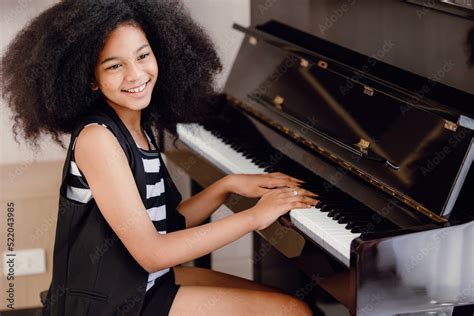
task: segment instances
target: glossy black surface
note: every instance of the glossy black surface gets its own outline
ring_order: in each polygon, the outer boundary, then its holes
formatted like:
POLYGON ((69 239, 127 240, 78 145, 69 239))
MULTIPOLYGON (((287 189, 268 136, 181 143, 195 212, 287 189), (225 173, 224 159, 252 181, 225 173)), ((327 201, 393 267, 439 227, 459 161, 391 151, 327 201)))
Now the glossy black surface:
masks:
POLYGON ((428 103, 417 100, 406 89, 384 82, 384 78, 368 77, 356 72, 339 61, 326 60, 329 66, 325 69, 316 66, 321 52, 312 53, 306 48, 280 39, 271 34, 264 34, 254 30, 252 34, 259 40, 256 45, 249 44, 248 37, 244 40, 225 89, 228 94, 248 104, 256 111, 287 127, 357 168, 383 184, 413 200, 436 214, 447 214, 452 209, 447 204, 474 135, 472 131, 460 126, 454 131, 445 128, 445 119, 455 117, 458 113, 447 107, 443 107, 434 102, 428 103), (362 138, 370 142, 367 154, 362 154, 355 145, 362 138), (280 110, 275 107, 273 101, 276 96, 285 98, 280 110), (309 67, 301 67, 300 62, 301 56, 310 62, 309 67), (373 93, 364 93, 365 84, 370 82, 373 93))
MULTIPOLYGON (((446 93, 438 84, 434 85, 432 80, 465 92, 472 96, 474 92, 474 72, 472 71, 474 46, 472 35, 474 28, 473 21, 443 12, 412 4, 407 1, 395 0, 338 1, 330 0, 305 0, 297 1, 275 0, 270 2, 266 0, 251 0, 251 26, 264 25, 271 21, 278 21, 298 30, 317 36, 333 44, 327 48, 334 52, 333 46, 339 46, 360 53, 362 58, 357 59, 352 55, 344 60, 344 64, 367 65, 370 73, 379 71, 378 67, 363 56, 369 56, 382 62, 410 72, 422 78, 418 83, 399 76, 390 70, 388 74, 375 76, 397 81, 396 85, 401 86, 407 83, 420 93, 420 97, 426 96, 431 99, 443 99, 438 103, 448 105, 474 115, 474 102, 462 102, 451 93, 446 93), (427 92, 422 91, 425 84, 429 87, 427 92)), ((428 6, 439 1, 429 1, 428 6)))
MULTIPOLYGON (((362 73, 364 75, 382 79, 390 83, 411 93, 414 97, 415 101, 423 101, 427 102, 434 101, 443 106, 450 112, 464 113, 469 116, 474 116, 474 95, 472 94, 473 86, 470 87, 471 92, 457 89, 439 82, 434 82, 435 78, 444 80, 443 76, 434 76, 427 78, 386 63, 378 59, 376 55, 371 56, 367 56, 319 37, 311 33, 307 33, 292 26, 279 21, 271 20, 270 21, 256 25, 256 29, 279 38, 287 41, 331 59, 362 73)), ((398 45, 386 39, 380 49, 384 52, 400 49, 398 45)), ((359 75, 352 78, 359 80, 364 76, 359 75)), ((410 59, 415 59, 417 54, 413 52, 410 59)), ((464 69, 468 69, 467 62, 464 69)), ((449 118, 449 113, 444 114, 449 118)), ((409 58, 407 55, 402 57, 409 58)))
POLYGON ((474 238, 474 222, 460 225, 360 243, 356 249, 357 275, 357 312, 361 315, 397 315, 405 313, 425 313, 433 315, 449 315, 453 307, 474 304, 474 248, 472 242, 474 238))

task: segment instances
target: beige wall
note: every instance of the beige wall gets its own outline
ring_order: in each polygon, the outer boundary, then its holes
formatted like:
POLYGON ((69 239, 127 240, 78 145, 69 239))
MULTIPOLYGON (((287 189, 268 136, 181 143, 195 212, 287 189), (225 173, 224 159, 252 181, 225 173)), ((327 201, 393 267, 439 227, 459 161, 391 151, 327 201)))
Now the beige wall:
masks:
MULTIPOLYGON (((44 248, 46 252, 46 273, 41 275, 18 276, 15 281, 15 308, 40 306, 39 292, 48 288, 51 276, 51 261, 57 212, 58 192, 62 166, 65 156, 65 151, 48 139, 42 139, 40 151, 34 152, 26 146, 20 137, 18 145, 13 139, 11 113, 5 104, 5 100, 0 99, 0 197, 2 208, 0 219, 0 253, 5 252, 6 228, 6 203, 15 202, 15 250, 35 248, 44 248)), ((242 35, 230 28, 233 22, 249 26, 250 20, 249 13, 250 7, 249 0, 184 0, 185 5, 190 9, 191 14, 208 32, 215 43, 225 69, 216 82, 218 88, 223 87, 233 61, 237 53, 242 35)), ((56 2, 52 0, 0 0, 1 32, 0 46, 3 52, 10 41, 19 30, 33 17, 56 2)), ((2 273, 0 285, 0 311, 5 310, 5 278, 2 273)), ((65 135, 66 145, 69 138, 65 135)), ((244 270, 243 276, 248 275, 244 270)))
MULTIPOLYGON (((61 175, 62 161, 51 161, 49 162, 37 162, 28 167, 28 171, 16 164, 4 164, 0 166, 1 186, 2 191, 1 200, 2 209, 1 216, 0 234, 2 242, 0 246, 0 252, 3 253, 6 249, 7 226, 6 221, 6 208, 13 203, 14 225, 14 249, 19 250, 35 248, 44 248, 46 253, 46 273, 33 275, 15 276, 13 283, 15 309, 40 306, 39 293, 47 289, 51 280, 51 259, 57 215, 58 191, 61 175)), ((7 282, 2 269, 2 273, 0 285, 1 300, 0 311, 5 309, 5 295, 7 287, 7 282)))

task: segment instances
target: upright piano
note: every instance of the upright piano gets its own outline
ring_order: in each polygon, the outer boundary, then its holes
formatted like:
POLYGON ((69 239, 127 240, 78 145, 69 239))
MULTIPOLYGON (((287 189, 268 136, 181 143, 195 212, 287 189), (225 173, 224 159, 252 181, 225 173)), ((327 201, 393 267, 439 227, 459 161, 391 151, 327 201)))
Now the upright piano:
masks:
MULTIPOLYGON (((318 194, 320 203, 312 208, 291 210, 268 228, 258 232, 263 242, 255 244, 254 257, 256 279, 261 280, 272 247, 305 279, 295 287, 297 296, 308 301, 310 292, 317 287, 345 306, 351 315, 450 315, 456 308, 474 304, 474 115, 473 90, 459 88, 441 82, 443 78, 422 76, 335 43, 321 37, 318 32, 299 29, 295 12, 284 21, 264 12, 259 12, 261 21, 248 27, 233 24, 235 31, 242 32, 244 37, 222 95, 218 96, 212 117, 203 122, 177 124, 176 131, 166 131, 162 140, 167 157, 189 175, 197 186, 203 188, 226 174, 241 173, 261 174, 279 171, 306 181, 303 187, 318 194), (180 137, 174 141, 172 133, 180 137)), ((252 205, 257 201, 232 195, 225 204, 236 213, 252 205)), ((296 5, 305 15, 327 1, 303 1, 296 5)), ((265 2, 252 4, 253 16, 265 2)), ((291 278, 292 274, 279 273, 280 278, 291 278)), ((382 51, 391 51, 389 44, 382 51)))

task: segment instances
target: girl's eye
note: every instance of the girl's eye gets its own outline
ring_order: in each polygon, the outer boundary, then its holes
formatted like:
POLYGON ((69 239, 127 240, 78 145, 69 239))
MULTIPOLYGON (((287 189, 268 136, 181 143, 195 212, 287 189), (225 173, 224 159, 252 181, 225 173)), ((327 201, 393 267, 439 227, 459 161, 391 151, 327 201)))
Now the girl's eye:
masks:
POLYGON ((108 69, 112 70, 119 69, 117 68, 121 65, 117 64, 114 64, 116 65, 113 65, 107 68, 108 69))
POLYGON ((143 59, 147 57, 148 55, 149 57, 149 53, 146 53, 141 55, 140 54, 139 59, 143 59))

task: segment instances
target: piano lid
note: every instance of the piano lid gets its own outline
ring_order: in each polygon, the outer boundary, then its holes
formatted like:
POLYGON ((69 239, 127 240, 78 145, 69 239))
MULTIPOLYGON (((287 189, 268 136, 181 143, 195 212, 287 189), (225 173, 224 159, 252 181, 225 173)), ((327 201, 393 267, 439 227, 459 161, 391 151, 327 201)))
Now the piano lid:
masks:
POLYGON ((246 34, 224 90, 242 109, 287 134, 302 144, 331 159, 346 169, 429 217, 449 216, 474 157, 473 132, 468 126, 474 121, 472 116, 444 103, 446 92, 457 102, 474 102, 471 94, 440 84, 436 85, 436 92, 427 93, 420 97, 420 93, 412 88, 427 79, 334 44, 276 21, 271 21, 251 29, 233 25, 246 34), (460 126, 461 118, 467 123, 460 126))

